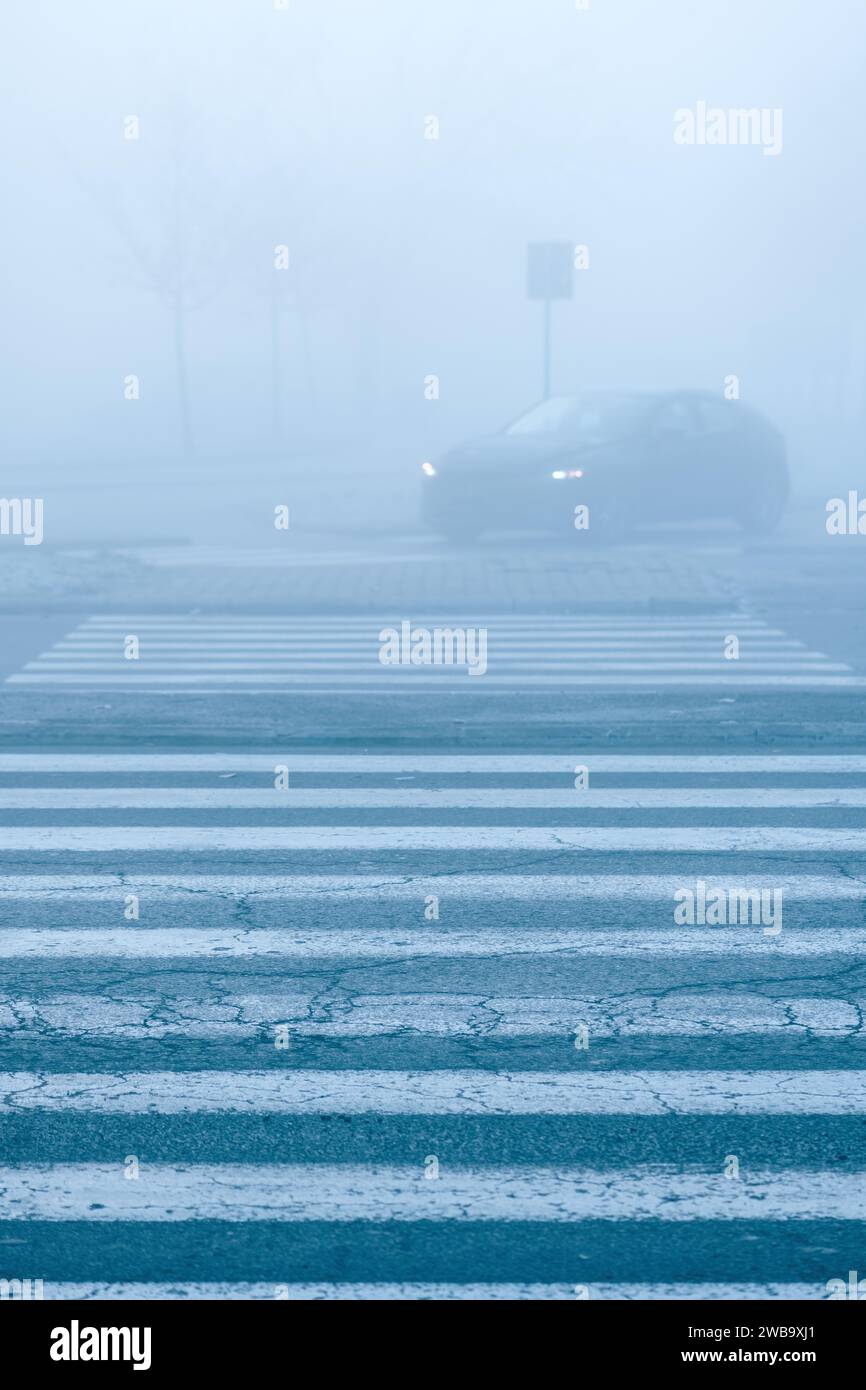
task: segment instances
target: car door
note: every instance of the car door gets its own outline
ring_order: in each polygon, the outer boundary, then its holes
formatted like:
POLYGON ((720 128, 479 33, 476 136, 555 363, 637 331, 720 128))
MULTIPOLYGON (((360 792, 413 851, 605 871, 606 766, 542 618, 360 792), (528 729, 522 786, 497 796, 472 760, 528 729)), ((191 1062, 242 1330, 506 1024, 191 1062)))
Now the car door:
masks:
POLYGON ((701 491, 701 466, 698 419, 694 404, 687 396, 671 396, 661 401, 650 419, 646 473, 647 512, 654 520, 674 521, 694 517, 701 491))
POLYGON ((699 400, 696 404, 699 434, 698 443, 702 460, 703 486, 698 501, 702 510, 697 513, 703 516, 726 517, 731 513, 731 497, 738 497, 742 492, 748 467, 748 461, 737 446, 738 425, 737 403, 708 397, 699 400))

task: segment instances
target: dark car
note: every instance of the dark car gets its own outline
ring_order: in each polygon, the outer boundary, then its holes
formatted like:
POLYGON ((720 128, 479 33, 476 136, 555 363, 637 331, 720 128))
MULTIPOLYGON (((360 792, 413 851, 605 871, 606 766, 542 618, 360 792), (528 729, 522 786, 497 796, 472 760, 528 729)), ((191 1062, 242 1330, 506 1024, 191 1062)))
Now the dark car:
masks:
POLYGON ((497 433, 454 448, 434 463, 424 463, 422 518, 427 525, 452 540, 467 541, 488 530, 571 528, 579 506, 589 536, 617 539, 640 523, 731 519, 750 532, 768 531, 779 521, 788 495, 788 474, 783 436, 753 408, 708 392, 682 391, 673 393, 599 392, 544 400, 497 433))

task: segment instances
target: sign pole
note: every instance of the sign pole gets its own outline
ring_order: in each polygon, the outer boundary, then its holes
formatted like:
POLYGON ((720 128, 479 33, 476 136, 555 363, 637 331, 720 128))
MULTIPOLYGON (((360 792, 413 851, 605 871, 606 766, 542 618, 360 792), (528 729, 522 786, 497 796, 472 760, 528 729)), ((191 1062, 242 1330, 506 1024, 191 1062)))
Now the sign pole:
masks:
POLYGON ((543 377, 543 399, 549 399, 551 392, 552 360, 552 304, 555 299, 572 299, 573 293, 574 248, 570 241, 529 243, 527 249, 527 292, 529 299, 543 301, 542 341, 543 377))
POLYGON ((550 396, 551 378, 551 300, 547 297, 544 301, 543 314, 543 399, 547 400, 550 396))

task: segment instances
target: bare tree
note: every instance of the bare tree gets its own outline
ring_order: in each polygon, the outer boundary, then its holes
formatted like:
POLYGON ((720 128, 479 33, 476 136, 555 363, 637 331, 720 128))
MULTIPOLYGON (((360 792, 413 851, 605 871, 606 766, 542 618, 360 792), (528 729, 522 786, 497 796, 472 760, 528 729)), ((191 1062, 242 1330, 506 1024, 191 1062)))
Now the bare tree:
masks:
POLYGON ((86 186, 123 241, 130 260, 128 272, 132 282, 154 294, 169 310, 182 451, 187 458, 194 454, 195 444, 188 361, 188 316, 211 300, 224 288, 232 273, 242 237, 245 203, 239 195, 230 197, 213 171, 201 122, 184 102, 170 103, 156 129, 142 131, 142 143, 151 142, 154 159, 137 161, 133 168, 131 158, 120 176, 84 180, 86 186))

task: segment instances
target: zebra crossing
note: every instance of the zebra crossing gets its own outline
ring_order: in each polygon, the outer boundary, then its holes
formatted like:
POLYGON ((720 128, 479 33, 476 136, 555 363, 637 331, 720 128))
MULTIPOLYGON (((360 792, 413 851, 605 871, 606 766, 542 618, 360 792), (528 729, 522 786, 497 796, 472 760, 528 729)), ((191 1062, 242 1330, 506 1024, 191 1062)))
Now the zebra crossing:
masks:
POLYGON ((0 752, 0 1240, 6 1276, 42 1278, 50 1298, 490 1299, 817 1298, 860 1262, 866 1225, 866 1071, 862 1025, 866 820, 866 754, 576 752, 0 752), (694 921, 676 920, 683 892, 702 905, 694 921), (763 892, 785 908, 771 923, 762 916, 763 892))
MULTIPOLYGON (((67 1284, 53 1296, 73 1300, 137 1301, 151 1299, 226 1301, 271 1301, 275 1298, 294 1301, 571 1301, 585 1293, 568 1284, 340 1284, 283 1284, 276 1288, 269 1284, 222 1284, 211 1282, 197 1284, 167 1283, 159 1286, 143 1284, 67 1284)), ((813 1297, 810 1285, 690 1285, 678 1284, 658 1285, 596 1284, 591 1292, 594 1300, 698 1300, 702 1301, 770 1299, 797 1300, 813 1297)))
POLYGON ((721 615, 518 616, 506 614, 460 617, 441 627, 441 620, 364 616, 299 618, 264 615, 93 615, 5 680, 7 684, 40 687, 144 688, 151 692, 295 689, 319 692, 384 692, 447 687, 491 691, 521 688, 620 686, 704 686, 721 684, 747 688, 861 688, 866 682, 844 662, 832 660, 757 616, 734 612, 721 615), (484 633, 484 667, 466 664, 465 633, 484 633), (385 634, 403 628, 406 639, 396 665, 384 660, 385 634), (424 638, 431 632, 443 634, 439 654, 425 651, 424 638))

